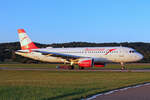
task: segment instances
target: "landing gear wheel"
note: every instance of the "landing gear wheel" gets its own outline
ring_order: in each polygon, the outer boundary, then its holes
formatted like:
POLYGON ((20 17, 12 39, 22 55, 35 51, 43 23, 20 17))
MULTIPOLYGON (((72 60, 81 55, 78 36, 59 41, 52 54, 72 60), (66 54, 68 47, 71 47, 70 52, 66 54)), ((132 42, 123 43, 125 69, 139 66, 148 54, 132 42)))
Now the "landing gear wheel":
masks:
POLYGON ((82 70, 84 69, 84 67, 80 67, 79 65, 79 69, 82 70))
POLYGON ((69 68, 67 69, 73 70, 74 68, 74 66, 72 65, 67 67, 69 68))
POLYGON ((81 67, 81 69, 84 69, 84 67, 81 67))
POLYGON ((72 64, 71 69, 74 69, 74 66, 72 64))

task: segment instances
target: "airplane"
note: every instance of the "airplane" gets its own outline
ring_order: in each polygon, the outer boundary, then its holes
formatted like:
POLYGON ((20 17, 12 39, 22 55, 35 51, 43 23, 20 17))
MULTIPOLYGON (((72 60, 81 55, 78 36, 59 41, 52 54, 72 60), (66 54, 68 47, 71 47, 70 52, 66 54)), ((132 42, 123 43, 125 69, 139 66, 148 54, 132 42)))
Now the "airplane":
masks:
POLYGON ((18 29, 19 38, 20 40, 21 50, 17 50, 15 53, 22 56, 37 60, 46 62, 61 63, 68 64, 70 65, 69 69, 74 69, 74 65, 78 65, 80 70, 88 67, 103 67, 108 63, 112 62, 121 64, 121 69, 125 69, 124 63, 131 62, 135 62, 140 60, 143 59, 143 55, 138 52, 134 49, 132 48, 119 46, 117 47, 88 47, 64 48, 54 48, 50 47, 44 48, 38 48, 27 35, 24 29, 18 29))

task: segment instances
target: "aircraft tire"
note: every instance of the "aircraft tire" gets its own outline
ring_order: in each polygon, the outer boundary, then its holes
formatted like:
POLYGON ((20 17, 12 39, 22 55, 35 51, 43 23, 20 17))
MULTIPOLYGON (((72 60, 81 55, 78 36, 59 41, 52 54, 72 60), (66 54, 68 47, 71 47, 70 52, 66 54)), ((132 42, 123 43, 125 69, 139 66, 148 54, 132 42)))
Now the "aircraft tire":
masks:
POLYGON ((72 66, 68 66, 69 71, 70 70, 73 70, 74 68, 73 64, 72 66))
POLYGON ((74 68, 73 64, 71 67, 72 71, 74 68))
POLYGON ((79 65, 79 69, 82 70, 84 69, 84 67, 80 67, 79 65))

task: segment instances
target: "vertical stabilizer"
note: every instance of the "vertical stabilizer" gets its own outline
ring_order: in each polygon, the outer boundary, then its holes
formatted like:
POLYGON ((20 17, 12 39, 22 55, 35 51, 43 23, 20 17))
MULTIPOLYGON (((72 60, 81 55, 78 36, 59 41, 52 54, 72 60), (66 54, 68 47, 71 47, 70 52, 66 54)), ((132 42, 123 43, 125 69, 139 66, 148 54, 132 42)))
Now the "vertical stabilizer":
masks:
POLYGON ((37 47, 36 46, 28 36, 25 31, 24 29, 18 29, 19 39, 20 39, 21 49, 24 50, 37 49, 39 48, 37 47))

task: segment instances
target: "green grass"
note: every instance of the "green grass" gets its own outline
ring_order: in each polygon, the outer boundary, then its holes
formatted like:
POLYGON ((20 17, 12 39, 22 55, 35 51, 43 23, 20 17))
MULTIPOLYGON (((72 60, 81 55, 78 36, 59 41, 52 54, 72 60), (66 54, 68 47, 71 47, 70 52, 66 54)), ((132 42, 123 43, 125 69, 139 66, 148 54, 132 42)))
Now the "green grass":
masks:
MULTIPOLYGON (((0 69, 1 67, 16 68, 56 68, 56 66, 60 65, 64 65, 62 64, 0 64, 0 69)), ((130 70, 131 69, 150 69, 150 64, 126 64, 125 66, 130 70)), ((96 67, 92 68, 88 68, 86 69, 121 69, 121 68, 120 64, 108 64, 104 67, 100 68, 97 67, 97 68, 96 67)), ((78 66, 75 66, 76 69, 78 69, 78 66)))
MULTIPOLYGON (((125 67, 130 70, 131 69, 150 69, 150 64, 145 64, 147 63, 143 64, 142 63, 140 64, 136 64, 132 63, 134 64, 125 64, 125 67)), ((106 67, 102 69, 120 69, 121 68, 120 64, 109 64, 105 66, 106 67)))
MULTIPOLYGON (((114 89, 142 83, 149 82, 150 82, 150 73, 148 72, 98 72, 94 72, 82 71, 78 72, 74 71, 12 71, 0 70, 0 100, 76 100, 90 96, 101 92, 105 92, 114 89)), ((50 67, 50 65, 46 64, 44 65, 8 65, 11 66, 17 67, 21 66, 26 67, 26 66, 30 67, 42 67, 42 66, 46 67, 50 67)), ((137 66, 133 65, 131 65, 135 67, 137 66)), ((145 65, 140 65, 141 67, 145 65)), ((55 65, 51 66, 54 67, 55 65)))
POLYGON ((4 67, 15 68, 56 68, 57 65, 61 65, 59 64, 0 64, 0 67, 4 67))

